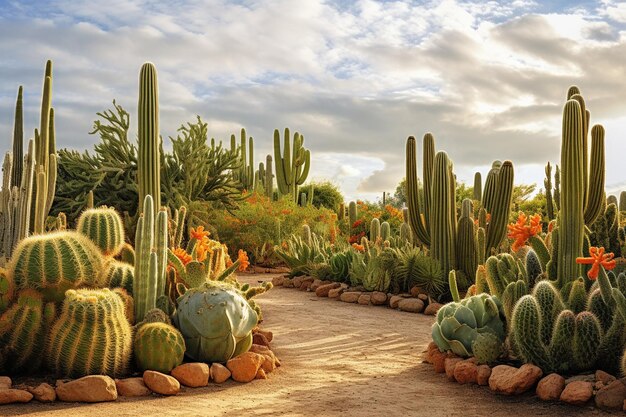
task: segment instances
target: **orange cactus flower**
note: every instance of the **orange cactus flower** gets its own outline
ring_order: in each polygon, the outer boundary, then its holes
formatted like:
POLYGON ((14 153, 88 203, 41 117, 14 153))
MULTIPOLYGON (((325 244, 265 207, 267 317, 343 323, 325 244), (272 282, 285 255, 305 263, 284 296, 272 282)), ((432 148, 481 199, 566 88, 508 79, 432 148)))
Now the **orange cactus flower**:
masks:
POLYGON ((517 223, 513 223, 507 226, 509 231, 507 237, 515 240, 512 246, 512 251, 517 251, 520 247, 524 246, 527 240, 531 237, 541 232, 541 216, 538 214, 531 216, 529 225, 527 225, 527 217, 523 212, 519 212, 517 223))
POLYGON ((240 263, 238 270, 240 271, 244 271, 249 267, 250 263, 249 264, 249 259, 246 252, 244 250, 240 249, 239 248, 238 255, 238 259, 240 263))
POLYGON ((186 266, 188 263, 192 261, 192 257, 182 248, 175 248, 173 252, 176 257, 186 266))
POLYGON ((598 276, 600 266, 603 266, 606 270, 610 270, 614 269, 616 265, 616 261, 613 259, 615 255, 611 252, 605 253, 605 247, 596 248, 598 247, 589 247, 590 257, 579 257, 576 259, 576 263, 581 264, 591 264, 592 266, 587 275, 590 280, 596 280, 598 276))
POLYGON ((364 246, 356 243, 353 243, 352 246, 354 249, 360 252, 364 252, 365 250, 364 246))
POLYGON ((190 234, 190 238, 195 239, 201 242, 209 238, 210 233, 208 230, 204 231, 204 226, 199 226, 194 229, 194 228, 191 229, 190 234))

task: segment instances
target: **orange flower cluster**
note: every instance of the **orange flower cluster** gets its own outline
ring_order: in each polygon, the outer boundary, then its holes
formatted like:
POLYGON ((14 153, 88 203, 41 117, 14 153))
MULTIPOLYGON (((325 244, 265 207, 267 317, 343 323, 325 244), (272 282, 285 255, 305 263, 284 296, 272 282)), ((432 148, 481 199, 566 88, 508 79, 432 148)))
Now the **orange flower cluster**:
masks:
POLYGON ((249 267, 250 263, 249 264, 249 259, 246 252, 244 250, 240 249, 239 248, 238 255, 238 259, 240 263, 238 269, 240 271, 244 271, 249 267))
POLYGON ((607 270, 611 270, 615 268, 617 262, 612 258, 614 258, 614 254, 610 252, 605 254, 605 247, 596 248, 598 247, 589 247, 590 257, 579 257, 576 259, 576 263, 581 264, 589 264, 593 265, 587 274, 588 278, 592 280, 596 280, 599 274, 600 266, 604 267, 607 270))
POLYGON ((352 246, 354 249, 360 252, 364 252, 365 250, 364 246, 356 243, 353 243, 352 246))
POLYGON ((197 261, 202 262, 207 258, 208 254, 212 254, 212 250, 210 246, 210 242, 209 238, 210 232, 205 230, 204 231, 204 226, 198 226, 196 229, 192 228, 190 232, 190 238, 197 240, 196 249, 196 257, 197 261))
POLYGON ((526 224, 528 219, 526 215, 523 212, 519 212, 517 223, 513 223, 507 226, 509 231, 507 237, 515 240, 512 246, 512 251, 517 251, 520 247, 524 246, 527 240, 531 237, 541 232, 542 229, 541 224, 541 216, 538 214, 531 216, 529 225, 526 224))
POLYGON ((183 263, 184 267, 185 266, 190 262, 192 261, 192 257, 182 248, 177 248, 173 250, 174 255, 183 263))

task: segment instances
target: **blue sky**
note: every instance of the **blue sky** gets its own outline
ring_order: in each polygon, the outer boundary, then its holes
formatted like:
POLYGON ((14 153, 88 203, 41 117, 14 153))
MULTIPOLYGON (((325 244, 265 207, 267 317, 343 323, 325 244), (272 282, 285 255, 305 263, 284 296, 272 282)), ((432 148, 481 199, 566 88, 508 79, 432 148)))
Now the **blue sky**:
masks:
POLYGON ((607 187, 611 193, 626 188, 622 165, 626 144, 621 137, 626 128, 626 4, 609 0, 598 2, 469 1, 409 2, 287 0, 226 2, 217 0, 163 2, 114 0, 95 2, 65 0, 52 2, 0 1, 0 135, 0 152, 8 149, 11 138, 14 102, 18 85, 25 85, 26 130, 30 135, 37 123, 44 60, 54 60, 54 104, 56 112, 58 147, 90 149, 98 138, 88 135, 96 113, 110 107, 114 98, 131 113, 131 130, 136 112, 138 70, 144 61, 153 61, 159 72, 162 133, 166 141, 182 123, 194 120, 197 113, 208 123, 211 136, 226 139, 243 127, 254 137, 257 163, 270 151, 273 128, 302 131, 313 156, 311 179, 329 178, 340 186, 348 198, 375 198, 393 189, 404 174, 404 145, 407 136, 434 132, 437 149, 449 152, 459 179, 471 183, 474 171, 486 172, 494 159, 513 159, 517 182, 542 184, 544 163, 559 161, 561 113, 567 88, 574 83, 580 87, 592 114, 592 124, 603 123, 607 131, 607 187))

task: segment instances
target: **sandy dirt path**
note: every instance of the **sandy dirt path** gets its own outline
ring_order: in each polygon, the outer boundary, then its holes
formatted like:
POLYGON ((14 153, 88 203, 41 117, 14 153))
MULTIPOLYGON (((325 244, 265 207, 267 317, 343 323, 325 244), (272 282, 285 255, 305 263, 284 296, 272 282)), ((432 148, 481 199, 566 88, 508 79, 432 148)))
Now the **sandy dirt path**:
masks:
MULTIPOLYGON (((608 414, 589 407, 581 408, 542 402, 531 395, 511 398, 496 396, 484 387, 462 386, 447 382, 445 376, 434 374, 431 365, 422 364, 423 351, 429 342, 432 317, 395 311, 387 308, 342 303, 292 289, 277 288, 257 298, 265 314, 264 328, 274 332, 273 349, 284 365, 269 376, 269 380, 258 380, 248 384, 228 383, 197 389, 187 389, 174 397, 149 397, 138 399, 121 398, 116 402, 91 405, 61 403, 0 406, 0 416, 24 415, 54 417, 89 416, 93 417, 152 416, 324 416, 426 416, 430 417, 457 416, 541 416, 564 417, 608 414)), ((242 276, 243 281, 252 283, 272 279, 271 275, 242 276)))

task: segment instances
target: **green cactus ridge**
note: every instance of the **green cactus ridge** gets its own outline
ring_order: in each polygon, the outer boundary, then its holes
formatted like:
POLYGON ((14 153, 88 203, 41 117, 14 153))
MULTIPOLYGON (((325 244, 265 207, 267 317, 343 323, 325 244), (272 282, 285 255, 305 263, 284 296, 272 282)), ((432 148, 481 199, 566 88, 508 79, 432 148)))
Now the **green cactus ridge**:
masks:
POLYGON ((102 286, 103 258, 98 248, 86 237, 79 233, 71 231, 64 231, 39 235, 35 235, 22 240, 16 248, 7 269, 18 289, 33 288, 41 291, 46 301, 62 301, 66 290, 83 286, 96 287, 102 286))
POLYGON ((107 263, 107 264, 104 270, 104 278, 101 280, 105 286, 112 289, 115 288, 122 288, 132 295, 133 291, 134 271, 134 267, 124 262, 112 260, 107 263))
POLYGON ((88 209, 83 212, 79 218, 77 226, 77 231, 83 234, 92 240, 101 250, 105 256, 116 256, 122 251, 125 239, 123 223, 121 218, 114 208, 100 207, 93 209, 88 209))
POLYGON ((140 326, 134 337, 133 350, 137 367, 142 371, 151 370, 169 374, 171 370, 183 362, 185 350, 185 343, 182 335, 176 328, 168 324, 159 322, 151 322, 140 326))
POLYGON ((46 357, 49 366, 58 376, 77 377, 95 374, 103 374, 111 376, 123 375, 128 367, 132 351, 132 335, 130 325, 126 318, 122 298, 109 289, 101 290, 67 290, 61 314, 54 324, 50 332, 46 357))

